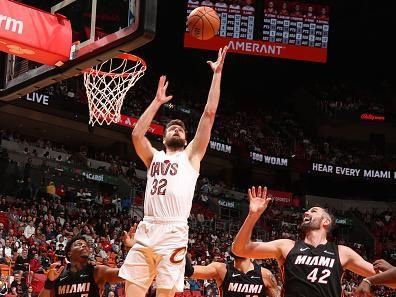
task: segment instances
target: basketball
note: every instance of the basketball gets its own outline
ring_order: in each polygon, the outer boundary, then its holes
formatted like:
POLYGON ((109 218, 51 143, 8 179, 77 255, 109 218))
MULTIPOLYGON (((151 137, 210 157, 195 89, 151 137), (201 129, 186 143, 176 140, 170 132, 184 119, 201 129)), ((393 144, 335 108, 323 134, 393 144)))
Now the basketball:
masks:
POLYGON ((215 10, 209 7, 202 6, 204 7, 198 7, 191 11, 188 17, 187 21, 187 25, 190 32, 192 36, 200 40, 207 40, 211 38, 216 35, 219 30, 220 26, 220 19, 215 10))

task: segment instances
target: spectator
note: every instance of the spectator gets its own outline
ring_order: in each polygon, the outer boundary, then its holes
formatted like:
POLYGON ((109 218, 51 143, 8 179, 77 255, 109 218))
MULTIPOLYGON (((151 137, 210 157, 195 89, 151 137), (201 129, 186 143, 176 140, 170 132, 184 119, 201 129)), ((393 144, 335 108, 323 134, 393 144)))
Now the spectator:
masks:
POLYGON ((66 194, 65 188, 64 184, 62 184, 58 187, 56 187, 56 195, 60 197, 61 199, 65 198, 66 194))
POLYGON ((29 269, 29 264, 28 251, 25 247, 24 249, 23 247, 21 255, 18 255, 15 261, 15 269, 21 271, 21 278, 22 276, 22 271, 28 271, 29 269))
POLYGON ((25 282, 22 278, 23 276, 22 277, 23 272, 21 271, 15 271, 14 274, 14 280, 11 284, 11 289, 15 288, 13 294, 16 293, 17 297, 25 297, 28 291, 28 288, 25 282))
POLYGON ((25 228, 23 234, 24 235, 26 239, 28 239, 33 235, 35 234, 35 229, 36 231, 34 224, 35 223, 31 220, 25 228))
POLYGON ((6 263, 10 263, 13 256, 13 250, 11 245, 11 241, 9 238, 5 240, 4 252, 4 256, 6 263))
POLYGON ((26 164, 25 163, 24 172, 24 181, 28 181, 26 180, 30 177, 32 165, 32 159, 30 158, 28 158, 28 160, 26 164))
POLYGON ((56 195, 56 190, 55 183, 52 181, 50 181, 46 189, 47 194, 51 197, 55 197, 56 195))
POLYGON ((0 211, 5 211, 7 210, 9 206, 6 200, 6 196, 1 196, 0 205, 0 211))
POLYGON ((37 297, 38 295, 37 293, 33 292, 33 288, 30 284, 27 291, 27 294, 23 297, 37 297))
POLYGON ((190 279, 189 282, 190 286, 190 290, 193 292, 194 291, 199 291, 201 290, 201 286, 199 282, 195 279, 190 279))
POLYGON ((3 297, 7 295, 8 291, 8 287, 6 277, 3 275, 1 275, 0 284, 0 297, 3 297))
POLYGON ((36 252, 36 254, 34 254, 32 259, 31 259, 29 263, 30 267, 30 271, 35 272, 37 272, 42 269, 42 267, 40 261, 39 256, 36 252))

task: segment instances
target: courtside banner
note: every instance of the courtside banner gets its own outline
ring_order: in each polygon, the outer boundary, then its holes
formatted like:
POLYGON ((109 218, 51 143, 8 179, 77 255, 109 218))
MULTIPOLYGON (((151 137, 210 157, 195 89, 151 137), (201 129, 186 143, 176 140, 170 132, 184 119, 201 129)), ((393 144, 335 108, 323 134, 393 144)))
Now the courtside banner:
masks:
POLYGON ((282 167, 288 167, 289 163, 289 162, 288 158, 277 157, 277 156, 264 155, 260 153, 254 152, 250 152, 250 157, 253 161, 270 165, 282 167))
POLYGON ((229 52, 261 56, 266 56, 278 58, 282 58, 318 62, 325 63, 327 60, 327 48, 319 48, 304 46, 291 45, 280 43, 267 42, 259 40, 252 40, 229 38, 216 36, 208 40, 199 40, 195 38, 188 32, 186 32, 184 38, 184 47, 191 48, 213 50, 218 51, 219 47, 229 46, 229 52))
MULTIPOLYGON (((127 127, 134 128, 136 124, 138 119, 134 117, 131 116, 121 115, 121 120, 116 124, 121 125, 127 127)), ((163 126, 159 124, 151 123, 148 131, 149 133, 160 136, 163 136, 164 132, 164 126, 163 126)))
POLYGON ((43 64, 50 65, 60 65, 69 59, 72 42, 72 31, 70 21, 64 17, 58 14, 53 14, 22 4, 6 0, 0 0, 0 50, 11 54, 43 64))
POLYGON ((355 168, 351 167, 339 166, 331 164, 317 163, 313 162, 311 166, 311 173, 317 173, 336 176, 353 177, 368 179, 385 180, 396 180, 396 171, 387 169, 367 168, 355 168))
POLYGON ((215 151, 224 153, 229 154, 233 153, 232 152, 232 146, 230 145, 215 141, 211 140, 209 144, 210 149, 215 151))

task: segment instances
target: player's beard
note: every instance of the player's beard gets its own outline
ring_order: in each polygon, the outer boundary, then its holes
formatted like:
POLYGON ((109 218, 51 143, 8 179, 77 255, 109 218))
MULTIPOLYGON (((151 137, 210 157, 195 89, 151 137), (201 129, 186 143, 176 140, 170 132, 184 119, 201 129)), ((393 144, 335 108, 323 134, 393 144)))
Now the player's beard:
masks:
POLYGON ((177 137, 172 137, 165 139, 165 146, 168 148, 172 148, 170 149, 176 150, 184 148, 185 144, 185 140, 181 138, 177 137))
POLYGON ((304 221, 300 224, 301 230, 304 232, 302 233, 307 233, 308 231, 315 230, 319 230, 321 226, 321 219, 317 218, 318 219, 311 219, 311 221, 309 222, 304 222, 304 221))

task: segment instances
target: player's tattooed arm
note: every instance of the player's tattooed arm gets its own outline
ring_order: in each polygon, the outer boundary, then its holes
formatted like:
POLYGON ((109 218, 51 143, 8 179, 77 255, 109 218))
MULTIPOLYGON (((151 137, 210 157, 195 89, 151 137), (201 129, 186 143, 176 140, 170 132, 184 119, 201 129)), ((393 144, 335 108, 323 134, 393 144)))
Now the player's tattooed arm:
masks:
POLYGON ((268 270, 263 268, 262 270, 263 280, 264 278, 264 283, 266 286, 266 293, 268 297, 280 297, 280 289, 278 286, 277 280, 276 279, 274 275, 268 270))

